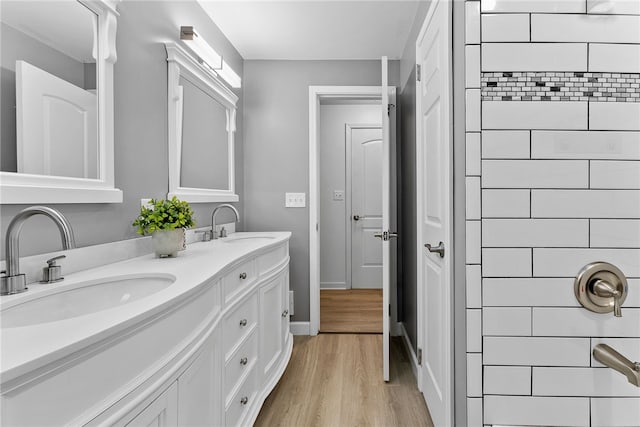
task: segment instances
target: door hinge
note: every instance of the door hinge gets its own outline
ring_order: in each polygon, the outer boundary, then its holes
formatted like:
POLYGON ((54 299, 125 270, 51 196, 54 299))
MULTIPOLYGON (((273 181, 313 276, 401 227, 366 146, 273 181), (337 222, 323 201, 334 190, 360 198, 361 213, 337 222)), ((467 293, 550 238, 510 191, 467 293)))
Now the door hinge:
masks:
POLYGON ((421 66, 420 64, 416 64, 416 79, 419 83, 421 80, 421 66))
POLYGON ((395 104, 387 104, 387 113, 389 117, 390 115, 390 111, 392 107, 395 107, 395 104))
POLYGON ((388 314, 390 318, 391 316, 391 306, 389 303, 388 308, 388 314))
POLYGON ((422 366, 422 362, 423 352, 421 348, 418 348, 417 351, 417 357, 418 365, 421 366, 422 366))

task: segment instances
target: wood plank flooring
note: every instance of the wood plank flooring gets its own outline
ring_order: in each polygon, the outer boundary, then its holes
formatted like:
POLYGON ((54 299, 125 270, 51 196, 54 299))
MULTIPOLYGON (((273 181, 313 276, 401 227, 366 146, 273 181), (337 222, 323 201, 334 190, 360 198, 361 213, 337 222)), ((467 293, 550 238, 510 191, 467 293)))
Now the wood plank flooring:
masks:
POLYGON ((382 289, 353 289, 349 290, 320 290, 320 331, 335 333, 382 333, 382 289))
POLYGON ((290 427, 417 426, 433 427, 429 413, 412 374, 409 360, 400 338, 394 337, 391 342, 390 383, 382 381, 382 335, 362 334, 321 334, 315 337, 296 336, 291 360, 281 380, 267 399, 255 423, 255 427, 271 427, 275 426, 290 427))

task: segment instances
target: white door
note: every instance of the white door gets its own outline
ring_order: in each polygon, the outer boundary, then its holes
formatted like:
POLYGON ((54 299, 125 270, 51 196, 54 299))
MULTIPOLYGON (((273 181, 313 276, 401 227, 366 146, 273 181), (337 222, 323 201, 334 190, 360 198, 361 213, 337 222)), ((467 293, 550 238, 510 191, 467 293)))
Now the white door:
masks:
POLYGON ((24 61, 16 61, 17 171, 21 173, 98 179, 97 124, 97 98, 95 94, 74 85, 24 61))
POLYGON ((417 144, 416 148, 417 168, 418 296, 418 324, 419 346, 422 350, 422 363, 420 377, 420 385, 435 425, 439 427, 453 425, 453 384, 452 365, 453 361, 452 296, 452 191, 451 97, 451 38, 450 33, 451 3, 443 0, 433 0, 417 41, 416 54, 420 77, 416 91, 417 144), (444 252, 435 252, 443 246, 444 252))
POLYGON ((382 258, 383 272, 382 276, 383 302, 383 375, 384 381, 389 381, 390 316, 391 315, 390 296, 391 272, 391 246, 390 242, 391 234, 391 212, 390 205, 391 183, 391 156, 390 125, 389 114, 390 110, 388 76, 388 61, 386 55, 382 59, 382 101, 381 106, 382 126, 382 229, 380 234, 382 242, 382 258))
POLYGON ((382 246, 380 240, 374 236, 382 229, 382 146, 381 127, 377 125, 352 125, 346 124, 346 130, 347 150, 350 180, 351 212, 350 216, 351 230, 351 289, 382 289, 382 246))

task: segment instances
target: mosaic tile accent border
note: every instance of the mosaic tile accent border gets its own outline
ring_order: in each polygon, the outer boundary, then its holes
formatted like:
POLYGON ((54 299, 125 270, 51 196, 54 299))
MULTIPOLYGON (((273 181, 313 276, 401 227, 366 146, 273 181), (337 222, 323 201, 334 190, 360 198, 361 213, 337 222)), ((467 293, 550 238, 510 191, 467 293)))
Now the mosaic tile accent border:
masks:
POLYGON ((640 73, 564 72, 483 72, 481 78, 481 93, 483 101, 584 101, 607 102, 640 102, 640 73))

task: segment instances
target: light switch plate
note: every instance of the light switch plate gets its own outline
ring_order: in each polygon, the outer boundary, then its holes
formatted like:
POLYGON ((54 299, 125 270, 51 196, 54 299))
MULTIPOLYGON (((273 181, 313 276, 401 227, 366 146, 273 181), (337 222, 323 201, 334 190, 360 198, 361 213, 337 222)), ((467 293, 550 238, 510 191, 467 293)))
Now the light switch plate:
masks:
POLYGON ((336 201, 344 201, 345 199, 345 195, 343 190, 334 190, 333 193, 333 200, 336 201))
POLYGON ((306 207, 306 193, 285 193, 285 207, 302 208, 306 207))

